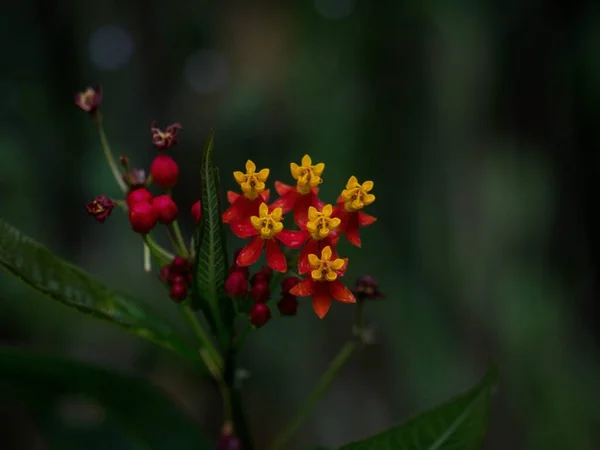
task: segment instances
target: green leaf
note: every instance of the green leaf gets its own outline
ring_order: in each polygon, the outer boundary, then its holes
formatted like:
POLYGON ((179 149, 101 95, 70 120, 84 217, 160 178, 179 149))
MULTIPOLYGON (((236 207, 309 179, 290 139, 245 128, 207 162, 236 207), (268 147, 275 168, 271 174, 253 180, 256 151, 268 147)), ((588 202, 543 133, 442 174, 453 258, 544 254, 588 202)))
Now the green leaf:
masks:
POLYGON ((469 391, 440 406, 421 414, 404 424, 381 433, 375 436, 342 446, 339 450, 479 450, 483 444, 489 418, 491 395, 497 381, 497 369, 492 367, 480 383, 469 391))
POLYGON ((201 366, 202 362, 197 351, 176 334, 172 326, 128 295, 113 291, 82 270, 59 258, 46 248, 32 239, 24 235, 12 226, 0 219, 0 266, 40 292, 70 307, 121 326, 138 336, 170 350, 188 359, 201 366))
POLYGON ((144 379, 115 372, 95 366, 62 359, 32 354, 14 349, 0 348, 0 395, 3 399, 25 404, 46 438, 53 442, 48 447, 64 450, 87 448, 167 449, 198 450, 214 448, 199 427, 170 400, 161 390, 150 385, 144 379))
POLYGON ((201 165, 201 186, 202 214, 200 226, 195 240, 196 250, 195 273, 192 294, 192 304, 195 309, 201 309, 222 346, 226 346, 233 317, 232 306, 225 293, 224 286, 228 271, 227 253, 221 213, 219 193, 220 187, 218 170, 214 164, 213 156, 214 146, 214 134, 212 130, 204 150, 201 165))

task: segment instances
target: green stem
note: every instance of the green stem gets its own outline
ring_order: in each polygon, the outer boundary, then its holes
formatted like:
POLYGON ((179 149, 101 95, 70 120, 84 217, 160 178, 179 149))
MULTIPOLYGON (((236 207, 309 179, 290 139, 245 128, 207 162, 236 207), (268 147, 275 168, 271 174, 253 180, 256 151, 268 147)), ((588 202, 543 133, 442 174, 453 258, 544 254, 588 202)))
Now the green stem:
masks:
POLYGON ((344 366, 358 346, 358 343, 355 339, 346 343, 338 353, 325 372, 312 392, 301 406, 293 419, 274 440, 268 448, 272 450, 283 448, 288 441, 295 433, 303 422, 311 413, 317 403, 329 387, 338 373, 344 366))
POLYGON ((122 191, 125 192, 127 191, 127 186, 122 177, 122 174, 111 151, 102 123, 102 118, 100 112, 96 112, 94 119, 100 139, 101 146, 114 177, 122 191))
POLYGON ((209 369, 217 372, 212 374, 217 378, 222 379, 223 365, 223 360, 213 344, 210 338, 198 320, 195 314, 192 310, 189 305, 181 307, 184 315, 192 327, 201 344, 203 352, 210 361, 207 365, 210 364, 209 369))
POLYGON ((177 252, 183 256, 183 257, 188 258, 189 256, 188 252, 187 247, 183 238, 179 225, 176 220, 167 226, 169 236, 177 252))
POLYGON ((168 264, 173 260, 174 256, 159 245, 155 242, 149 234, 143 235, 144 242, 148 247, 155 258, 161 266, 168 264))

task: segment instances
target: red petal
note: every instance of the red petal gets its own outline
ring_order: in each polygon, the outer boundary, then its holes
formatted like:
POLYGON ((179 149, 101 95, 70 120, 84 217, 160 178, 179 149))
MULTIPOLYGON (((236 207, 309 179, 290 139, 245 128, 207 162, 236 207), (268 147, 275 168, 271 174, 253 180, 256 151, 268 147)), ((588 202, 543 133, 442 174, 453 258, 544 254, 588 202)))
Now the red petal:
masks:
POLYGON ((246 206, 246 199, 243 195, 239 195, 231 205, 222 215, 222 219, 224 223, 229 223, 234 220, 243 219, 246 206))
POLYGON ((288 212, 293 209, 299 197, 297 190, 288 191, 288 192, 273 202, 270 208, 274 209, 278 207, 282 208, 284 214, 288 212))
POLYGON ((310 265, 308 259, 308 254, 314 254, 320 257, 320 253, 318 249, 318 241, 317 241, 311 239, 307 241, 306 246, 302 250, 299 256, 298 267, 298 272, 301 276, 311 271, 310 265))
POLYGON ((345 202, 342 196, 339 196, 337 199, 336 203, 341 204, 343 205, 345 202))
POLYGON ((328 292, 320 289, 313 294, 312 299, 312 305, 315 312, 320 319, 323 319, 328 312, 330 308, 332 302, 331 297, 328 292))
POLYGON ((376 217, 372 216, 361 211, 358 211, 358 218, 359 226, 364 227, 368 226, 374 223, 377 219, 376 217))
POLYGON ((311 192, 305 195, 300 195, 297 199, 293 208, 294 218, 295 222, 301 229, 305 228, 308 217, 308 210, 311 205, 316 207, 317 203, 317 197, 311 192))
POLYGON ((227 199, 230 204, 233 204, 237 198, 241 195, 233 191, 227 191, 227 199))
POLYGON ((332 297, 337 300, 341 302, 348 303, 355 303, 356 299, 352 293, 341 281, 336 279, 335 281, 329 283, 329 292, 332 297))
POLYGON ((277 193, 279 196, 283 196, 293 189, 294 189, 293 186, 288 185, 280 182, 279 181, 275 181, 275 189, 277 193))
POLYGON ((233 233, 238 237, 244 239, 254 236, 256 236, 260 233, 252 226, 252 224, 249 219, 239 220, 230 222, 230 227, 233 233))
POLYGON ((268 203, 270 196, 270 191, 269 189, 265 189, 260 195, 260 199, 261 198, 263 202, 268 203))
POLYGON ((308 277, 303 280, 292 288, 289 292, 290 294, 301 297, 304 297, 312 295, 315 288, 315 283, 312 278, 308 277))
POLYGON ((249 266, 255 263, 259 258, 262 252, 264 245, 264 240, 260 236, 256 236, 241 250, 237 258, 236 262, 240 267, 249 266))
POLYGON ((274 236, 281 242, 286 246, 293 249, 297 249, 301 247, 306 241, 309 237, 308 233, 302 231, 288 230, 284 230, 274 236))
POLYGON ((349 214, 348 220, 346 224, 345 230, 346 236, 349 242, 357 247, 361 247, 361 240, 359 232, 358 216, 359 215, 355 212, 349 214))
POLYGON ((273 239, 269 239, 266 243, 266 258, 268 266, 275 271, 285 273, 287 270, 287 264, 285 256, 280 247, 279 243, 273 239))

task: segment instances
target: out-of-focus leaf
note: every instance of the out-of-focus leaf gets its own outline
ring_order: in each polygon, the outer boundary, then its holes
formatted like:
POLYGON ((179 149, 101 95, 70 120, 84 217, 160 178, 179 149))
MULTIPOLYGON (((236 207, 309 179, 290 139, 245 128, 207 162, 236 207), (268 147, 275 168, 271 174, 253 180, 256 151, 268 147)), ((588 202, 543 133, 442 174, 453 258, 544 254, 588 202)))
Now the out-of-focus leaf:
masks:
POLYGON ((144 379, 114 372, 95 366, 57 358, 32 354, 16 349, 0 348, 0 397, 25 405, 52 448, 64 450, 77 450, 84 448, 91 450, 111 449, 200 450, 214 448, 199 427, 159 389, 148 384, 144 379))
POLYGON ((492 367, 480 383, 469 391, 442 405, 419 415, 406 423, 383 432, 375 436, 342 446, 339 450, 478 450, 482 446, 487 428, 489 417, 492 392, 496 384, 497 376, 497 369, 492 367))
POLYGON ((214 134, 212 130, 203 153, 201 168, 201 187, 202 213, 200 226, 195 240, 196 248, 195 274, 192 292, 192 307, 202 310, 222 345, 226 345, 233 316, 232 306, 226 296, 224 286, 228 271, 226 240, 224 236, 221 215, 219 192, 219 175, 213 159, 214 143, 214 134))
POLYGON ((59 258, 46 248, 4 221, 0 220, 0 266, 8 271, 36 290, 70 307, 118 325, 141 337, 181 355, 201 367, 202 363, 197 351, 178 335, 170 324, 129 296, 112 290, 82 270, 59 258))

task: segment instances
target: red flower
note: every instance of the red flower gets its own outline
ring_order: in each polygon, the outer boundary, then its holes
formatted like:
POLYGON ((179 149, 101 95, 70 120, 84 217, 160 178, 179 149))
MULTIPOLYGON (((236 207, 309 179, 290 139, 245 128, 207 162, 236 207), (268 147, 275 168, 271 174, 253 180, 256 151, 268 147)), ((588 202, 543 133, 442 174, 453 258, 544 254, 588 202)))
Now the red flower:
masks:
POLYGON ((312 161, 309 155, 304 155, 300 166, 295 163, 290 163, 290 171, 292 176, 297 182, 296 187, 290 186, 280 182, 275 182, 275 188, 280 197, 272 204, 272 208, 281 207, 284 214, 293 210, 294 218, 297 225, 302 229, 306 223, 309 206, 315 207, 319 206, 319 201, 317 196, 318 190, 317 186, 322 182, 321 176, 325 168, 324 162, 312 166, 312 161))
POLYGON ((87 213, 100 223, 103 223, 110 215, 115 205, 115 204, 108 196, 104 195, 100 195, 86 205, 87 213))
POLYGON ((268 206, 263 201, 259 208, 259 216, 251 216, 249 222, 236 221, 232 225, 232 229, 237 236, 243 238, 254 237, 240 252, 237 257, 236 262, 241 267, 249 266, 256 263, 266 246, 266 257, 268 266, 275 271, 285 273, 287 270, 287 261, 278 241, 282 242, 285 246, 289 240, 293 240, 293 235, 290 239, 290 231, 283 231, 283 225, 282 220, 283 216, 281 208, 277 208, 270 212, 268 206))
POLYGON ((311 269, 310 277, 308 277, 292 288, 289 292, 292 295, 303 297, 311 296, 313 308, 318 317, 322 319, 330 309, 332 298, 345 303, 355 303, 356 299, 352 293, 338 278, 344 274, 347 264, 346 259, 335 258, 331 246, 326 246, 321 252, 320 258, 315 254, 309 254, 309 262, 311 269))
POLYGON ((361 240, 359 232, 359 227, 365 227, 371 225, 378 219, 361 211, 366 206, 372 204, 375 200, 375 196, 369 192, 373 189, 374 182, 370 181, 366 181, 360 184, 355 176, 351 176, 348 181, 338 200, 338 204, 333 212, 333 216, 341 219, 340 232, 344 233, 350 243, 361 248, 361 240))
POLYGON ((246 173, 235 171, 233 175, 236 181, 241 186, 242 194, 238 194, 230 191, 226 195, 231 205, 222 215, 223 222, 229 224, 233 227, 232 223, 241 221, 246 222, 252 216, 258 215, 261 203, 268 202, 269 196, 269 192, 266 188, 265 182, 267 181, 269 174, 269 169, 262 169, 256 173, 256 166, 250 159, 246 163, 246 173))

